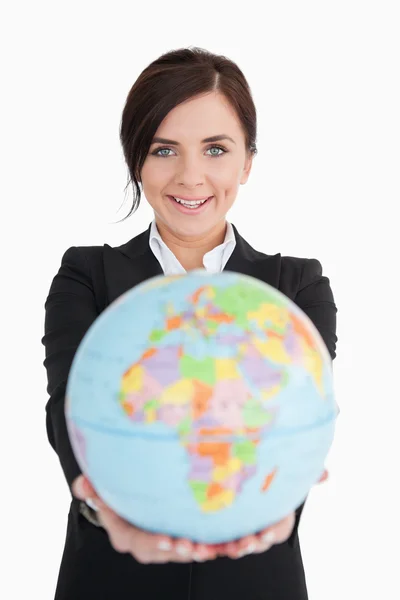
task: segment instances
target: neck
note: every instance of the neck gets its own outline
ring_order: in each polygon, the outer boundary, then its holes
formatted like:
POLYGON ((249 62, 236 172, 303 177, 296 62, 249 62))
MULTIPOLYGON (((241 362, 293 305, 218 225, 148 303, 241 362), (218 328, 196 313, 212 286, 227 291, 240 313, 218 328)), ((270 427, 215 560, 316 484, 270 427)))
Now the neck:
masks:
POLYGON ((205 254, 224 242, 226 232, 227 224, 226 220, 220 221, 212 230, 201 236, 185 236, 177 233, 168 228, 164 223, 160 222, 156 219, 157 228, 161 237, 166 245, 173 253, 186 271, 189 271, 194 269, 203 268, 203 258, 205 254))

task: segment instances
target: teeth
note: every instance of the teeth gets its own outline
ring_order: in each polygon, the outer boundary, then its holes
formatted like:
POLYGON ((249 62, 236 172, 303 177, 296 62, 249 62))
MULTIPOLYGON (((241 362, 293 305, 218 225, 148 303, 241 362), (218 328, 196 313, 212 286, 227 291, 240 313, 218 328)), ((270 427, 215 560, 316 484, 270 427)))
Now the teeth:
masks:
POLYGON ((205 202, 206 200, 207 199, 200 201, 186 201, 182 199, 174 197, 175 201, 179 203, 180 203, 186 207, 191 208, 195 208, 199 206, 205 202))

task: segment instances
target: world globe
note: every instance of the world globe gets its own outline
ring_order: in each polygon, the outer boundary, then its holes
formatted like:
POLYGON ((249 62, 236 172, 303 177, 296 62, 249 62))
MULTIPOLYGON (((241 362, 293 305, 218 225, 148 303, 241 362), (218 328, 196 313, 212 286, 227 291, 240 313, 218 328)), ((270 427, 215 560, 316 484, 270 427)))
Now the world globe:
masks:
POLYGON ((255 533, 279 521, 299 506, 322 474, 333 439, 338 408, 334 397, 331 357, 316 327, 298 306, 278 290, 252 277, 232 272, 212 274, 200 269, 181 276, 157 276, 129 290, 105 309, 90 327, 76 351, 67 382, 65 414, 70 441, 78 463, 104 501, 118 514, 132 524, 148 531, 205 543, 222 543, 255 533))

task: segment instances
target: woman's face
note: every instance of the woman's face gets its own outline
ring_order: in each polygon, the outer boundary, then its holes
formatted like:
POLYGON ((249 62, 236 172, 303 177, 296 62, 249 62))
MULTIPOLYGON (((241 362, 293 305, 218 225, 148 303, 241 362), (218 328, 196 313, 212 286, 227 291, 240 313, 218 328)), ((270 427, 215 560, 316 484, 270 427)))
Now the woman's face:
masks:
POLYGON ((171 110, 160 125, 156 133, 142 169, 141 178, 144 195, 154 211, 157 222, 180 237, 200 237, 210 232, 225 222, 225 217, 235 200, 239 185, 246 183, 251 169, 252 157, 245 147, 245 137, 235 111, 221 93, 211 93, 191 99, 171 110), (178 202, 172 198, 196 200, 210 198, 202 204, 190 205, 178 202), (206 138, 221 135, 225 138, 206 142, 206 138), (156 141, 161 137, 165 141, 156 141))

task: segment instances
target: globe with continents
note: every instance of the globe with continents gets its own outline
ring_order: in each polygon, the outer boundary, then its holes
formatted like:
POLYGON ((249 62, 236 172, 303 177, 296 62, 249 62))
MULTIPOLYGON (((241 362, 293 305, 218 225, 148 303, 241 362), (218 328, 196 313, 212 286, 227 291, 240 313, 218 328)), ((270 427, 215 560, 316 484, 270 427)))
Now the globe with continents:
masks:
POLYGON ((333 392, 331 358, 319 333, 309 318, 290 299, 274 288, 254 278, 231 272, 212 274, 200 269, 181 276, 158 276, 139 285, 122 295, 103 311, 88 330, 75 354, 68 380, 66 398, 66 420, 72 447, 80 467, 92 482, 102 499, 121 516, 142 529, 207 543, 220 543, 254 533, 278 521, 300 505, 321 475, 333 438, 338 411, 333 392))

